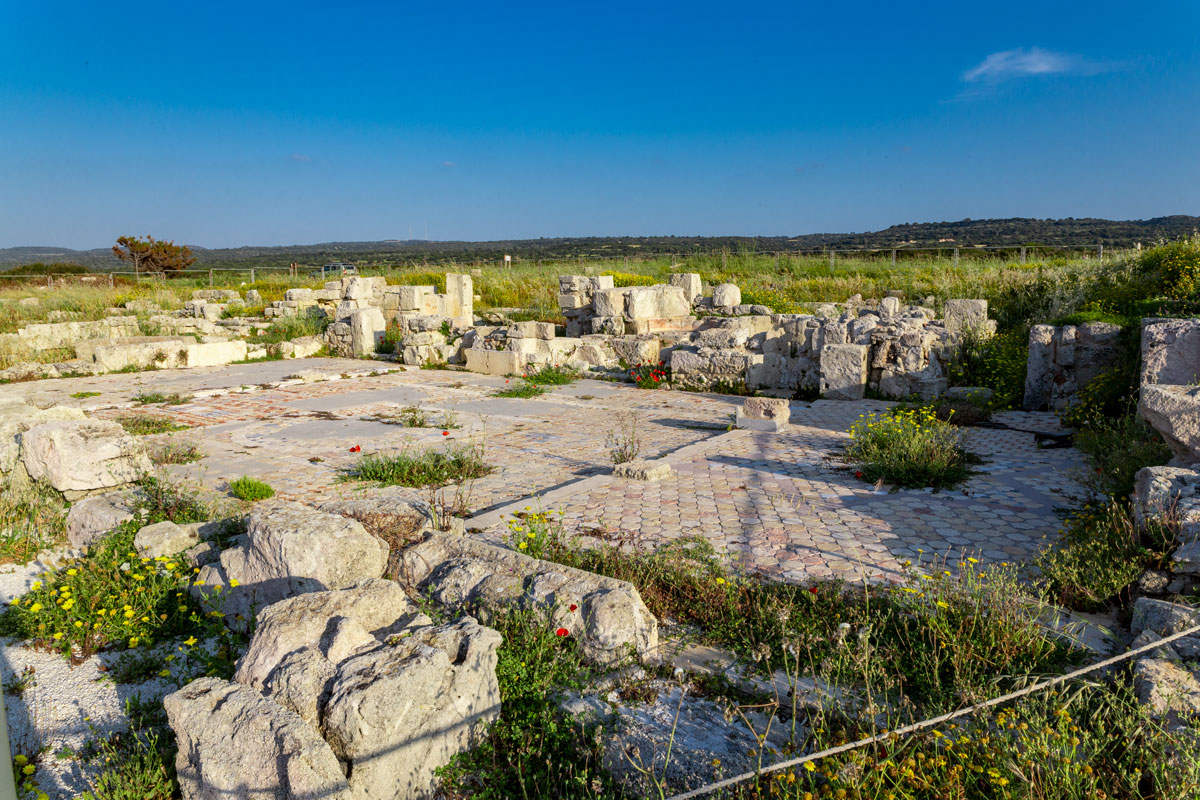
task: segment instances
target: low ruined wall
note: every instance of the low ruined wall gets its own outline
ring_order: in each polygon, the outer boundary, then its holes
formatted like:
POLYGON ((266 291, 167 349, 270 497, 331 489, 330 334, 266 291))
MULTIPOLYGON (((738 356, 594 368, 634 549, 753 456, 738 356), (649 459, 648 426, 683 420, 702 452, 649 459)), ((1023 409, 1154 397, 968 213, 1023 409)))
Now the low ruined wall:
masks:
POLYGON ((1063 410, 1074 401, 1078 392, 1095 378, 1111 369, 1115 363, 1120 326, 1103 322, 1091 322, 1078 325, 1054 326, 1037 324, 1030 331, 1023 407, 1027 410, 1063 410))

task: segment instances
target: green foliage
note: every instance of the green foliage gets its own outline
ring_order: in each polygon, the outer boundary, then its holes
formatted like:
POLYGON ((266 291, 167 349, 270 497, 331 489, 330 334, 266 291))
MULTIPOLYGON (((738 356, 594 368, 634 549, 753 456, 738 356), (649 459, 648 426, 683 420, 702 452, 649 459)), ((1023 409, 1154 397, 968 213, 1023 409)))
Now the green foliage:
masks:
POLYGON ((1150 522, 1142 530, 1135 525, 1126 506, 1113 498, 1100 505, 1087 505, 1076 511, 1067 519, 1059 541, 1043 549, 1033 561, 1041 574, 1039 578, 1055 601, 1070 608, 1085 611, 1096 611, 1121 598, 1128 586, 1148 567, 1165 564, 1167 553, 1177 544, 1174 526, 1160 522, 1150 522))
POLYGON ((178 484, 152 476, 146 476, 138 482, 139 491, 137 512, 142 525, 168 520, 180 524, 187 524, 207 521, 214 516, 214 512, 194 494, 178 484))
POLYGON ((130 265, 135 272, 181 272, 196 261, 189 247, 176 245, 173 241, 157 240, 150 236, 144 238, 129 236, 120 236, 111 250, 116 257, 130 265))
POLYGON ((82 392, 77 392, 70 395, 73 399, 83 399, 102 395, 100 392, 88 391, 80 391, 82 392))
POLYGON ((1078 430, 1074 438, 1074 445, 1087 456, 1089 464, 1082 481, 1086 487, 1122 502, 1127 501, 1133 491, 1137 472, 1144 467, 1164 465, 1171 459, 1171 453, 1158 434, 1132 410, 1123 416, 1112 418, 1101 418, 1078 430))
POLYGON ((330 323, 330 319, 322 313, 308 313, 274 318, 271 323, 253 342, 260 344, 275 344, 303 337, 322 336, 330 323))
POLYGON ((401 274, 391 281, 391 285, 428 286, 433 286, 436 293, 445 293, 446 287, 445 271, 422 271, 401 274))
POLYGON ((165 394, 154 392, 140 393, 131 398, 134 402, 143 405, 153 404, 174 405, 185 404, 193 399, 191 395, 184 395, 179 393, 165 394))
POLYGON ((861 417, 850 429, 851 443, 846 452, 847 459, 856 465, 856 477, 872 483, 881 480, 893 486, 916 488, 949 488, 967 479, 971 475, 970 465, 979 461, 962 447, 962 434, 955 426, 938 418, 931 407, 896 407, 887 412, 869 414, 861 417))
POLYGON ((382 353, 399 354, 402 350, 402 341, 405 335, 405 330, 397 320, 392 319, 387 321, 384 333, 383 341, 377 349, 382 353))
POLYGON ((70 656, 73 650, 83 657, 105 648, 147 646, 186 629, 194 609, 187 593, 189 571, 186 564, 169 558, 145 559, 138 557, 133 547, 134 536, 144 522, 140 519, 124 523, 90 549, 87 555, 42 574, 25 595, 15 598, 3 618, 4 630, 70 656))
POLYGON ((230 492, 233 496, 243 501, 254 502, 273 497, 275 493, 274 489, 267 483, 248 476, 243 476, 230 482, 229 486, 230 492))
POLYGON ((1023 327, 991 336, 984 336, 968 333, 956 358, 949 368, 949 381, 951 386, 974 386, 990 388, 996 394, 992 403, 993 408, 1019 408, 1023 400, 1028 351, 1028 330, 1023 327))
POLYGON ((147 713, 148 703, 144 703, 135 695, 126 702, 126 714, 132 723, 129 731, 103 735, 89 749, 89 758, 100 766, 100 773, 93 778, 89 777, 90 791, 81 794, 81 800, 171 800, 179 795, 175 767, 176 746, 161 703, 154 704, 153 711, 147 713))
POLYGON ((769 307, 774 313, 783 314, 796 314, 805 313, 805 309, 800 303, 789 297, 779 290, 771 287, 748 286, 742 289, 741 295, 743 304, 761 305, 769 307))
POLYGON ((1154 247, 1142 255, 1140 265, 1142 270, 1156 279, 1159 293, 1169 298, 1177 299, 1194 298, 1200 291, 1200 237, 1193 237, 1154 247))
MULTIPOLYGON (((115 419, 122 427, 127 432, 134 435, 151 435, 188 429, 190 426, 176 422, 167 417, 143 414, 124 414, 115 419)), ((154 400, 149 402, 167 402, 163 400, 154 400)))
POLYGON ((50 263, 36 262, 34 263, 15 266, 0 273, 0 278, 4 278, 19 275, 23 276, 46 275, 75 274, 90 274, 88 268, 79 264, 68 262, 56 262, 50 263))
POLYGON ((360 480, 373 481, 383 485, 394 485, 418 488, 429 486, 440 487, 451 483, 483 477, 494 469, 484 461, 482 447, 466 445, 450 447, 444 450, 426 450, 385 455, 375 454, 364 456, 353 469, 351 474, 360 480))
POLYGON ((978 566, 972 558, 955 565, 930 561, 907 568, 902 583, 850 587, 838 581, 815 582, 806 586, 763 581, 731 572, 702 536, 678 539, 649 555, 625 538, 586 549, 567 539, 551 514, 539 513, 510 521, 510 535, 543 558, 632 582, 653 614, 695 627, 701 640, 734 651, 767 672, 782 668, 839 684, 868 682, 875 690, 894 697, 901 693, 916 705, 912 713, 934 712, 1002 693, 1004 681, 996 677, 1058 670, 1078 658, 1068 647, 1050 638, 1030 613, 1014 565, 978 566))
POLYGON ((613 277, 614 287, 618 288, 634 286, 646 286, 653 285, 659 282, 659 279, 653 276, 618 272, 606 272, 601 274, 613 277))
POLYGON ((466 752, 456 755, 447 766, 438 770, 444 794, 450 798, 473 798, 477 800, 507 800, 511 798, 612 798, 618 796, 609 776, 600 766, 601 749, 582 724, 558 709, 564 692, 580 688, 587 671, 572 635, 558 635, 556 626, 545 616, 533 611, 507 610, 486 614, 489 624, 503 635, 496 671, 501 697, 500 718, 490 726, 482 742, 466 752))
POLYGON ((38 552, 61 541, 65 533, 65 510, 60 496, 48 483, 21 481, 11 472, 0 477, 0 563, 26 563, 35 557, 38 552))
POLYGON ((1081 430, 1108 425, 1110 420, 1131 414, 1136 403, 1138 379, 1136 359, 1120 359, 1113 368, 1097 376, 1077 391, 1074 401, 1060 415, 1063 425, 1081 430))
POLYGON ((529 398, 539 396, 545 394, 548 390, 544 387, 528 379, 523 377, 515 385, 506 379, 506 387, 497 391, 492 394, 493 397, 510 398, 529 398))
POLYGON ((552 365, 547 364, 532 372, 527 368, 524 379, 535 385, 541 386, 552 385, 568 385, 578 380, 580 376, 576 370, 556 364, 552 365))
POLYGON ((628 375, 639 389, 658 389, 671 380, 671 370, 663 361, 656 364, 636 364, 629 368, 628 375))

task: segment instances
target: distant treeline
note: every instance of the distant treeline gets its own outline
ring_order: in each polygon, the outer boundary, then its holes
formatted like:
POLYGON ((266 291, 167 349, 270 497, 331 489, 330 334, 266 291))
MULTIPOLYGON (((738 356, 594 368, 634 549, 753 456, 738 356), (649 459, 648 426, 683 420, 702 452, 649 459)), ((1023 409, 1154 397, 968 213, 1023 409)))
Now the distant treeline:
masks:
MULTIPOLYGON (((1200 217, 1179 215, 1143 220, 1121 221, 1088 218, 1046 219, 1018 218, 929 223, 906 223, 875 232, 847 234, 808 234, 799 236, 723 237, 654 236, 646 237, 574 237, 478 242, 405 241, 341 242, 306 245, 209 249, 191 245, 197 260, 194 267, 279 267, 294 262, 311 265, 341 260, 363 263, 392 263, 412 261, 482 261, 496 259, 506 254, 521 259, 591 258, 744 251, 788 252, 832 249, 871 249, 901 247, 967 247, 985 245, 1039 245, 1122 248, 1191 236, 1200 230, 1200 217)), ((48 262, 69 262, 97 270, 120 270, 126 267, 106 248, 81 251, 49 247, 0 248, 0 265, 44 264, 48 262)))

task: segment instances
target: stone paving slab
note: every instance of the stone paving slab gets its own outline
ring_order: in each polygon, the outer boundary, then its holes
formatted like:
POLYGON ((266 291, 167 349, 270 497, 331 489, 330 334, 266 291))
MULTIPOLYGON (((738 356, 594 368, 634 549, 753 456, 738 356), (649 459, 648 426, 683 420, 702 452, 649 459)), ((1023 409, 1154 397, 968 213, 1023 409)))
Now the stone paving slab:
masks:
MULTIPOLYGON (((132 413, 165 415, 195 428, 149 439, 178 438, 196 442, 208 456, 197 464, 170 468, 173 472, 219 492, 242 473, 270 482, 281 496, 314 504, 336 497, 371 495, 378 488, 344 478, 361 455, 348 452, 358 444, 364 454, 468 444, 481 446, 496 471, 469 486, 470 526, 489 539, 503 538, 503 517, 533 504, 560 511, 572 532, 604 531, 648 548, 682 536, 700 535, 745 569, 792 581, 832 576, 895 577, 905 561, 938 554, 1000 562, 1029 558, 1059 527, 1058 511, 1079 489, 1070 478, 1084 463, 1076 450, 1038 450, 1032 431, 1058 432, 1054 415, 1010 411, 994 417, 999 427, 969 429, 968 446, 988 460, 960 491, 879 491, 857 479, 838 457, 858 416, 889 407, 880 401, 792 403, 792 425, 780 434, 727 429, 741 397, 639 390, 629 385, 585 380, 533 400, 492 398, 506 379, 452 371, 409 370, 373 375, 364 373, 394 365, 343 359, 309 359, 212 368, 33 382, 1 388, 42 405, 89 403, 98 417, 132 413), (612 477, 606 437, 633 416, 637 418, 643 458, 664 458, 674 469, 669 479, 648 483, 612 477), (448 432, 384 424, 377 419, 416 403, 431 413, 454 412, 462 427, 448 432), (129 398, 142 391, 195 394, 193 401, 177 406, 132 406, 129 398), (80 401, 68 397, 78 391, 102 391, 101 397, 80 401), (324 382, 284 381, 299 371, 324 382)), ((429 499, 429 490, 404 490, 414 498, 429 499)))

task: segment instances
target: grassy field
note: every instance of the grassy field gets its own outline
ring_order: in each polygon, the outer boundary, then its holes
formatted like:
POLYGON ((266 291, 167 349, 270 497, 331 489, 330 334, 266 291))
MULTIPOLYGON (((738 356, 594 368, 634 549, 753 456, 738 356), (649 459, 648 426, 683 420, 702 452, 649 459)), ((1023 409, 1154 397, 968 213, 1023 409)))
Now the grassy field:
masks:
MULTIPOLYGON (((818 303, 843 301, 852 295, 879 297, 888 291, 902 291, 907 301, 919 302, 932 295, 936 304, 958 296, 987 298, 1002 326, 1042 313, 1053 316, 1073 311, 1072 300, 1102 266, 1099 258, 1077 256, 1023 264, 984 253, 964 253, 957 267, 948 252, 942 255, 904 252, 894 266, 889 254, 852 258, 839 256, 831 267, 825 256, 736 253, 691 256, 672 259, 521 261, 508 268, 486 266, 474 284, 482 299, 477 310, 496 308, 525 308, 538 320, 558 321, 557 276, 568 274, 614 274, 618 285, 663 282, 673 272, 698 272, 707 283, 735 282, 743 289, 743 302, 767 305, 780 313, 809 311, 818 303)), ((117 276, 110 288, 106 276, 89 285, 74 276, 50 289, 41 277, 25 281, 0 279, 0 333, 13 331, 24 324, 48 320, 52 311, 78 312, 86 319, 100 318, 106 308, 122 306, 128 300, 144 299, 168 309, 178 308, 196 289, 210 286, 208 272, 163 280, 117 276), (20 306, 15 301, 25 297, 39 298, 38 306, 20 306)), ((281 299, 288 287, 320 288, 322 279, 257 270, 251 284, 249 271, 214 271, 211 285, 216 288, 257 289, 267 303, 281 299)), ((434 284, 443 287, 446 271, 468 271, 470 266, 416 267, 360 267, 363 275, 382 275, 393 284, 434 284)), ((1124 260, 1120 254, 1109 254, 1103 261, 1108 269, 1124 260)))

